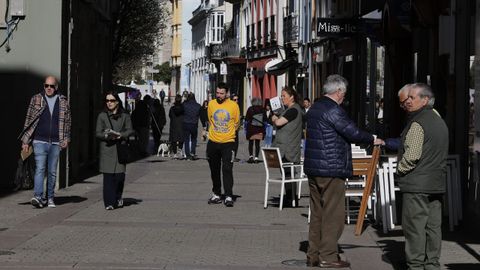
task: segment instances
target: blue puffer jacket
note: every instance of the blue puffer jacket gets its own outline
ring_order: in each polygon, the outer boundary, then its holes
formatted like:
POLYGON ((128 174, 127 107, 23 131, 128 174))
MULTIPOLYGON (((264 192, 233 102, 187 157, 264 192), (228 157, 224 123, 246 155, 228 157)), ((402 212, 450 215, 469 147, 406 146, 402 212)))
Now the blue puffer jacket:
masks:
POLYGON ((313 104, 307 114, 307 135, 304 166, 305 172, 308 176, 315 176, 344 178, 352 176, 352 170, 351 143, 373 143, 374 139, 372 135, 359 129, 355 124, 348 116, 344 109, 338 105, 335 101, 328 97, 324 97, 313 104))
POLYGON ((197 125, 199 120, 201 105, 199 104, 194 100, 187 100, 187 101, 183 103, 184 111, 184 117, 183 122, 189 124, 193 124, 197 125))

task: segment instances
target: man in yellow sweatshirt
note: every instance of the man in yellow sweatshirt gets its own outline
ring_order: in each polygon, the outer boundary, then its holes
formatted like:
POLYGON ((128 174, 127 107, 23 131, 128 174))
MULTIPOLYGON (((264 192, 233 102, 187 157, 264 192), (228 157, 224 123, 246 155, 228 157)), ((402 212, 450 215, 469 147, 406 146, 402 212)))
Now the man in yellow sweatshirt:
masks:
POLYGON ((208 103, 208 117, 210 126, 209 133, 209 140, 207 146, 207 153, 213 186, 212 190, 212 194, 207 204, 218 204, 222 202, 220 195, 222 183, 221 178, 221 170, 223 174, 224 196, 225 194, 224 204, 228 207, 233 207, 234 203, 232 196, 233 182, 233 167, 235 136, 235 132, 239 125, 240 111, 237 103, 227 98, 228 88, 226 84, 222 82, 218 84, 216 91, 216 98, 208 103))

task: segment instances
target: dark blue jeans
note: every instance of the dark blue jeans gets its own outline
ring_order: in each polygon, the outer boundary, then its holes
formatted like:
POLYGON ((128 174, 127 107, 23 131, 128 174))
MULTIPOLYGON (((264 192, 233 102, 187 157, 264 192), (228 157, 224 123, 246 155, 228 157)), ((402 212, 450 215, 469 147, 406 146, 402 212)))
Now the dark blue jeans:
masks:
POLYGON ((196 148, 198 132, 198 124, 183 123, 184 131, 184 148, 186 157, 188 157, 191 155, 195 155, 196 153, 196 148))
POLYGON ((103 195, 104 203, 105 207, 110 206, 117 207, 118 200, 122 199, 125 177, 125 173, 103 173, 103 195))

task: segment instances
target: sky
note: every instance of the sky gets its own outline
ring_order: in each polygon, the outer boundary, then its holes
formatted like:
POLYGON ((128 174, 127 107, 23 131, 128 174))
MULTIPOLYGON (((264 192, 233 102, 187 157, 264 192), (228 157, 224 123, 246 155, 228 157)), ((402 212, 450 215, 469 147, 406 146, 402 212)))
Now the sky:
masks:
POLYGON ((180 85, 182 90, 189 87, 188 82, 188 73, 185 68, 187 63, 191 62, 191 26, 188 22, 192 17, 192 12, 201 4, 201 0, 183 0, 182 3, 183 10, 182 27, 182 70, 181 74, 182 74, 180 85))

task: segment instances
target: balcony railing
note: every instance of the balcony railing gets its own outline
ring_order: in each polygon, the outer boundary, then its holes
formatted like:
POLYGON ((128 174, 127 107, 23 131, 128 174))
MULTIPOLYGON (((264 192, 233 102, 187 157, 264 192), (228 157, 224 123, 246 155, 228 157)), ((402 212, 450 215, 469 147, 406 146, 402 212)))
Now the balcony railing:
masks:
POLYGON ((208 55, 210 60, 221 60, 222 58, 222 45, 220 44, 213 44, 206 48, 210 48, 208 50, 208 55))

